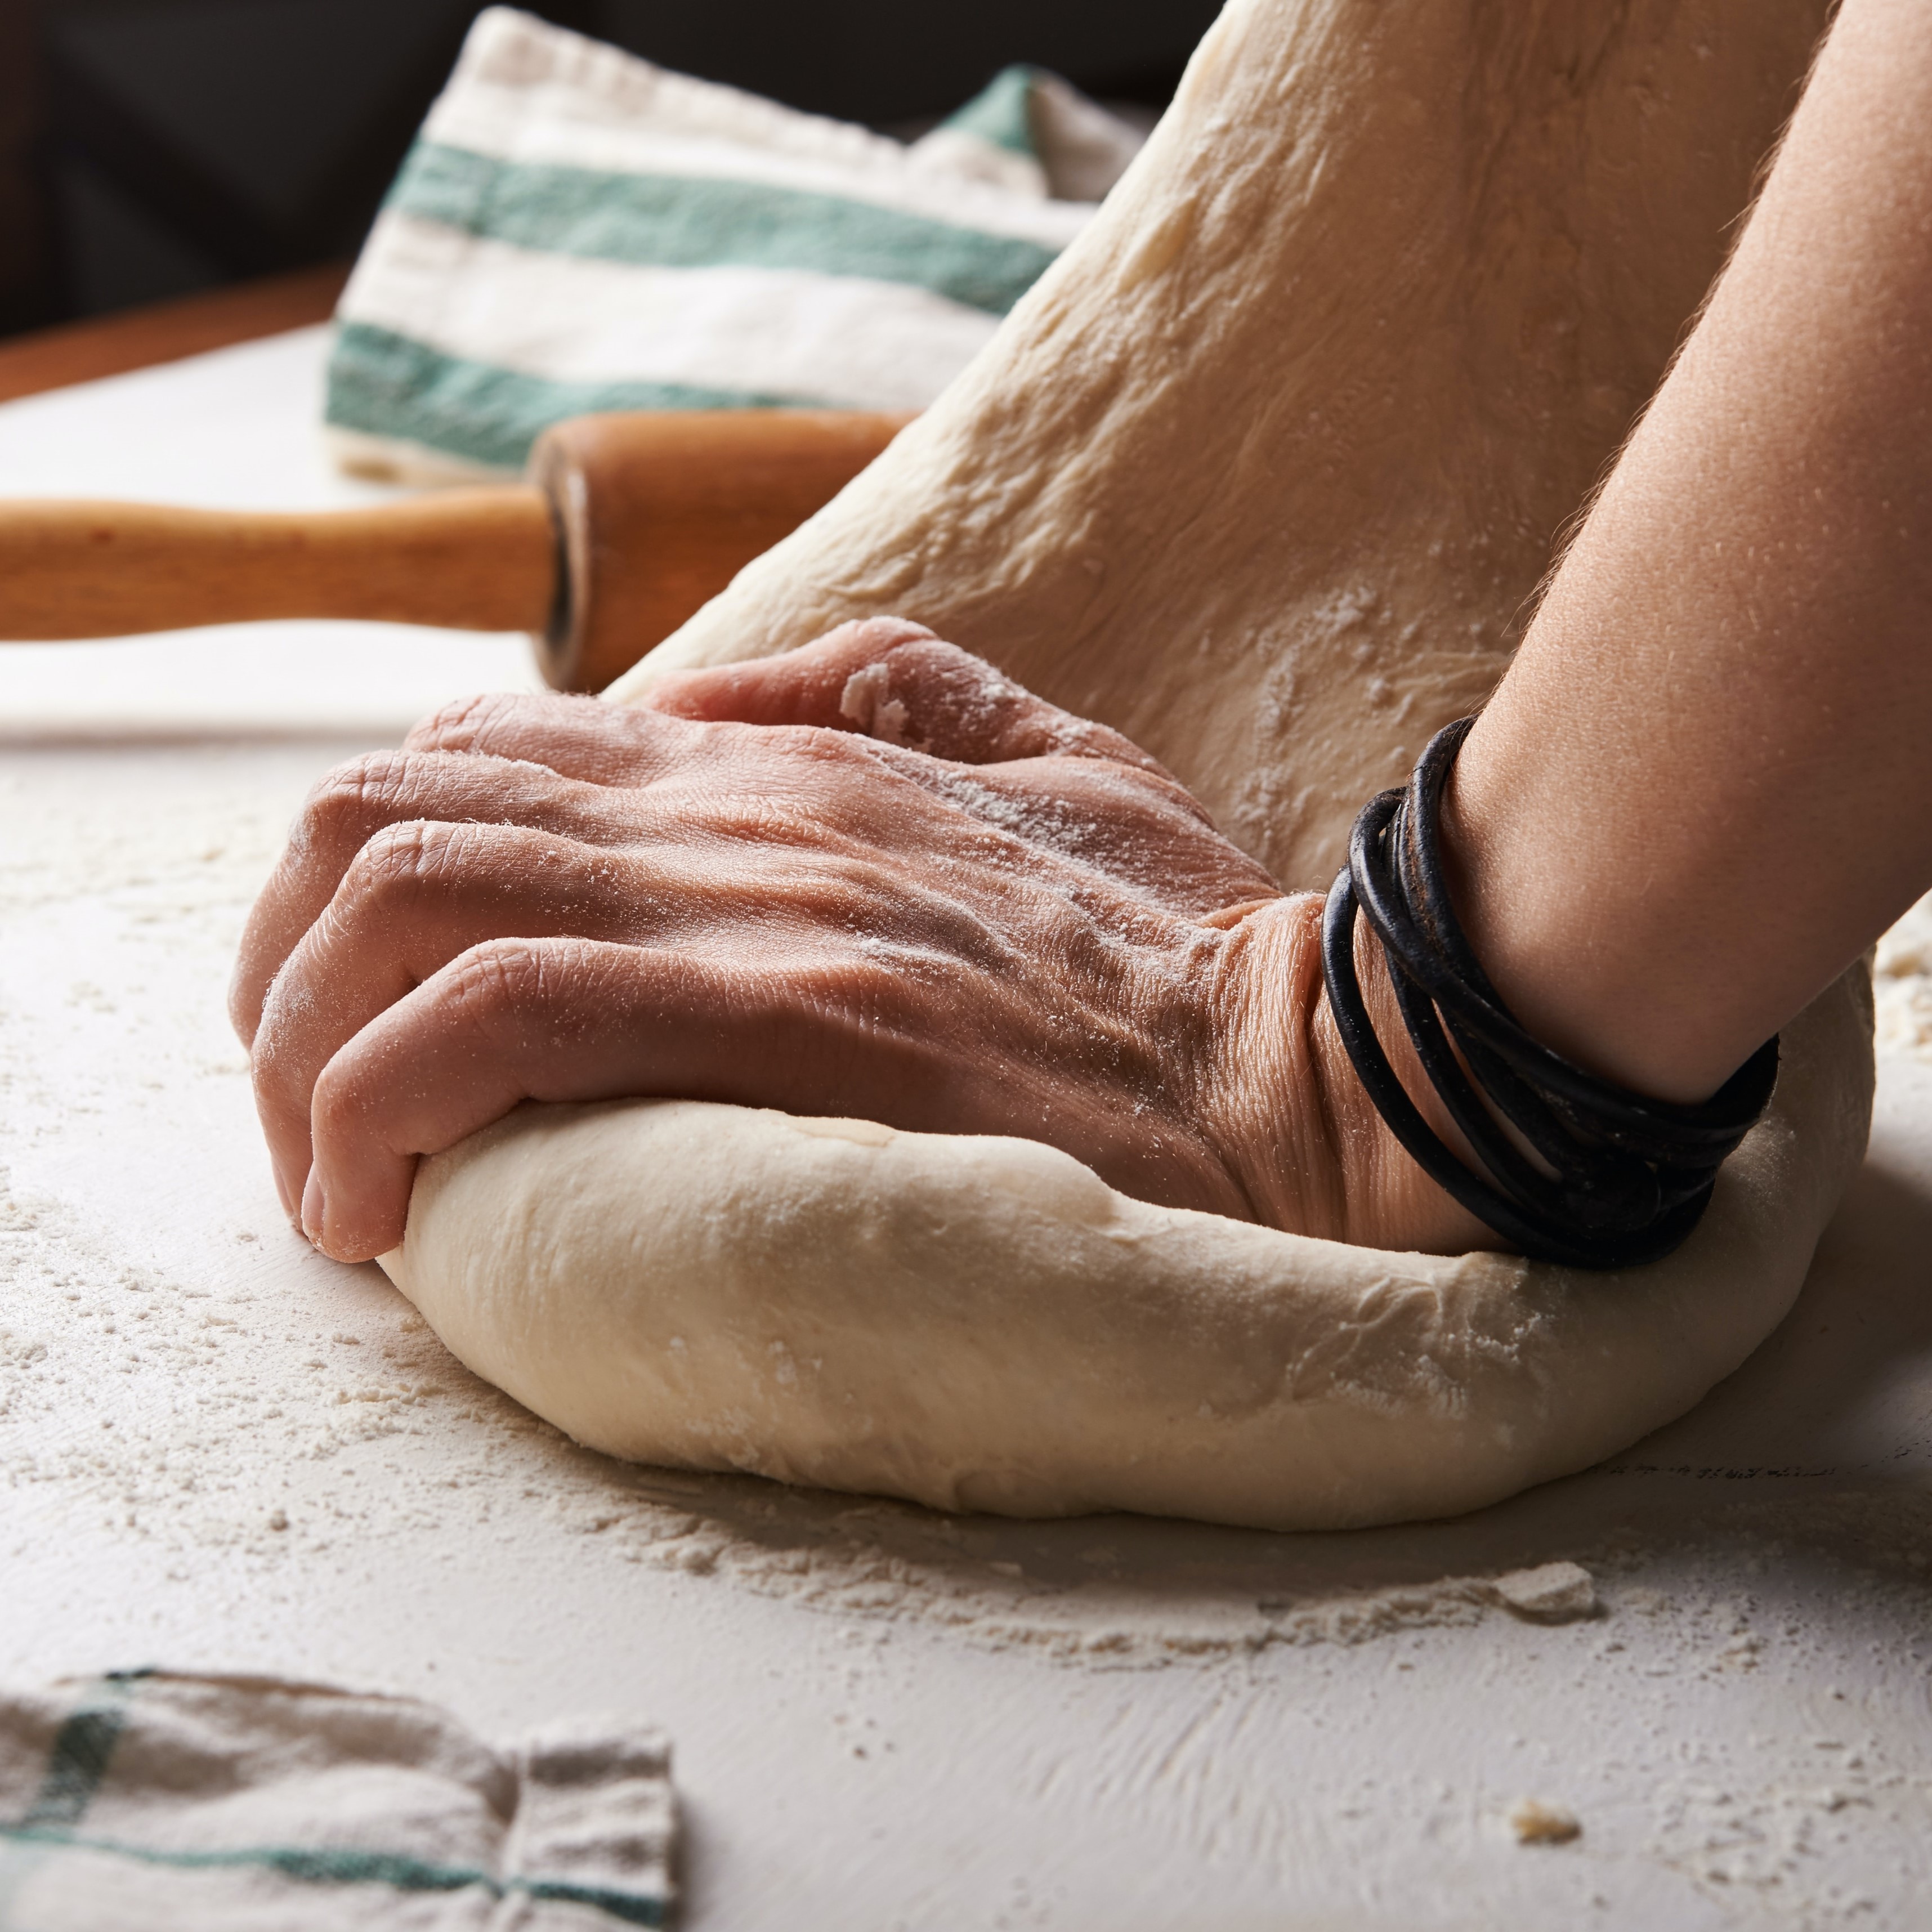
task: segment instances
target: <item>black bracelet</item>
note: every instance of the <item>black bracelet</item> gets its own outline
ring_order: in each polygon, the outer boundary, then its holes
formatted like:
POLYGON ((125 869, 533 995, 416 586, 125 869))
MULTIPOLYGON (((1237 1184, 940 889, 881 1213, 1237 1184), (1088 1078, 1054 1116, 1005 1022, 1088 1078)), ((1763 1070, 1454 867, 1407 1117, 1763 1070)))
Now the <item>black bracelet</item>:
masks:
POLYGON ((1382 792, 1360 814, 1352 831, 1348 862, 1328 894, 1323 928, 1323 972, 1331 1012, 1360 1080, 1390 1130, 1418 1164, 1454 1198, 1528 1258, 1596 1270, 1640 1266, 1672 1252, 1696 1226, 1712 1192, 1718 1169, 1763 1112, 1777 1078, 1778 1040, 1768 1040, 1708 1101, 1687 1107, 1647 1097, 1590 1074, 1534 1040, 1516 1021, 1485 975, 1454 916, 1442 871, 1438 826, 1444 786, 1474 718, 1449 724, 1429 742, 1406 789, 1382 792), (1487 1181, 1467 1166, 1430 1128, 1409 1098, 1378 1040, 1363 999, 1354 964, 1354 928, 1358 905, 1382 946, 1402 1017, 1426 1075, 1492 1178, 1487 1181), (1512 1124, 1544 1166, 1526 1156, 1499 1124, 1497 1114, 1512 1124))

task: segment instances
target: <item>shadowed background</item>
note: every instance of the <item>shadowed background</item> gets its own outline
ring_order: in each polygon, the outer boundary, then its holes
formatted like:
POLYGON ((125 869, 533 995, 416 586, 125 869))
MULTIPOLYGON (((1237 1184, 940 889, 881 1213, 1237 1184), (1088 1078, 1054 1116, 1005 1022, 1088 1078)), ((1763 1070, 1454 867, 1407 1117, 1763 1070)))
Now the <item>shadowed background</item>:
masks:
MULTIPOLYGON (((474 0, 0 0, 0 334, 350 257, 478 8, 474 0)), ((674 69, 735 84, 793 105, 902 133, 958 106, 1008 62, 1027 60, 1054 70, 1096 97, 1159 107, 1169 95, 1189 52, 1218 10, 1217 0, 544 0, 530 10, 674 69)))

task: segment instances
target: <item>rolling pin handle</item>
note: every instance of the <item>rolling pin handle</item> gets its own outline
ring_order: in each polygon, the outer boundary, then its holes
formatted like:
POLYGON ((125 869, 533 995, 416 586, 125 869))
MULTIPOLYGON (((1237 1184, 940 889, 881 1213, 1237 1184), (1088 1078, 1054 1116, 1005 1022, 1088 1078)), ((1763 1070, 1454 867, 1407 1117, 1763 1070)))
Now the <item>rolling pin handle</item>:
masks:
POLYGON ((523 630, 555 602, 551 516, 535 491, 518 486, 450 491, 364 508, 290 512, 216 511, 152 504, 90 501, 0 502, 0 638, 26 640, 112 637, 217 624, 286 619, 336 618, 494 631, 523 630))
POLYGON ((526 477, 546 498, 556 529, 559 564, 550 624, 532 639, 543 676, 554 689, 584 693, 602 690, 724 589, 742 568, 804 522, 870 463, 910 418, 908 416, 831 411, 746 410, 587 416, 553 426, 534 446, 526 477))

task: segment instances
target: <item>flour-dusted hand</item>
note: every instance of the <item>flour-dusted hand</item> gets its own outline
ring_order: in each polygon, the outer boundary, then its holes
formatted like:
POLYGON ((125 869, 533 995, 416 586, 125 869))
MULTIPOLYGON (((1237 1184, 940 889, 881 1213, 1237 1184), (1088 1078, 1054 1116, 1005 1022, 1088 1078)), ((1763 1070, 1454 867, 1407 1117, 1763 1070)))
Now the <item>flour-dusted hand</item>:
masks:
POLYGON ((415 731, 402 751, 355 760, 318 787, 248 926, 232 998, 284 1202, 330 1255, 361 1260, 401 1239, 416 1164, 529 1100, 675 1096, 874 1119, 912 1130, 1017 1134, 1057 1144, 1132 1195, 1317 1232, 1387 1234, 1390 1179, 1406 1239, 1456 1239, 1463 1225, 1386 1142, 1335 1052, 1320 1003, 1315 899, 1284 898, 1171 777, 1118 734, 1054 709, 916 626, 874 620, 785 656, 675 679, 635 709, 573 698, 484 698, 449 708, 415 731))

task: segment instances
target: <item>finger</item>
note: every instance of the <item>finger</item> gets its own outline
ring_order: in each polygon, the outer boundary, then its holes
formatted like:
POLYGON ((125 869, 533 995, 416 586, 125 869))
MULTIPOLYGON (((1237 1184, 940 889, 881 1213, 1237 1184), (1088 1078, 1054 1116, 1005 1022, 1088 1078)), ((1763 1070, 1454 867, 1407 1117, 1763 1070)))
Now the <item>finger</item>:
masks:
POLYGON ((292 1212, 308 1171, 310 1097, 318 1076, 340 1047, 379 1014, 472 946, 509 932, 530 938, 572 934, 601 938, 634 938, 650 932, 654 908, 664 897, 633 857, 524 827, 412 822, 386 828, 362 847, 332 901, 299 940, 268 992, 250 1060, 255 1096, 280 1194, 292 1212))
POLYGON ((824 973, 794 962, 784 974, 762 973, 664 950, 575 939, 499 940, 471 948, 364 1028, 331 1059, 315 1087, 310 1116, 314 1158, 302 1204, 303 1228, 328 1254, 348 1262, 374 1258, 402 1240, 416 1162, 500 1118, 525 1100, 558 1102, 660 1094, 837 1112, 853 1105, 854 1059, 862 1052, 873 1073, 898 1082, 919 1078, 922 1050, 904 1028, 878 1023, 879 1010, 896 1003, 891 976, 862 960, 840 962, 831 990, 824 973))
POLYGON ((703 722, 735 722, 770 726, 806 726, 850 732, 862 728, 841 704, 850 678, 910 643, 938 641, 924 626, 896 618, 878 618, 847 623, 807 644, 776 656, 665 675, 638 697, 634 707, 703 722))
POLYGON ((776 657, 674 674, 652 687, 639 702, 671 715, 704 722, 803 725, 851 731, 954 762, 984 764, 1058 755, 1101 758, 1157 772, 1162 768, 1122 735, 1038 698, 986 662, 904 620, 880 618, 845 624, 811 644, 776 657))
POLYGON ((1142 1198, 1180 1202, 1200 1197, 1204 1145, 1190 1130, 1186 1063, 1144 1036, 1112 996, 1102 1011, 1076 995, 1041 1034, 1007 974, 977 974, 962 962, 943 970, 927 955, 919 983, 887 962, 830 944, 758 957, 554 938, 496 940, 470 949, 366 1026, 332 1058, 316 1084, 310 1118, 315 1157, 302 1203, 304 1229, 332 1256, 355 1262, 386 1252, 404 1238, 417 1165, 530 1100, 553 1102, 662 1096, 886 1121, 911 1130, 1024 1135, 1058 1145, 1142 1198), (977 1042, 964 1055, 934 1016, 978 1009, 977 1042), (1149 1138, 1144 1108, 1163 1123, 1149 1138))
POLYGON ((525 824, 598 844, 613 836, 609 791, 564 778, 537 764, 421 752, 376 754, 346 764, 327 775, 306 800, 286 848, 249 916, 230 987, 230 1016, 240 1038, 253 1046, 268 987, 300 938, 332 898, 356 855, 371 837, 389 825, 414 820, 525 824))
POLYGON ((662 710, 610 704, 589 697, 492 693, 467 698, 446 706, 416 726, 404 742, 405 752, 458 753, 534 764, 573 779, 604 785, 637 784, 658 770, 666 752, 668 733, 675 730, 662 710))

